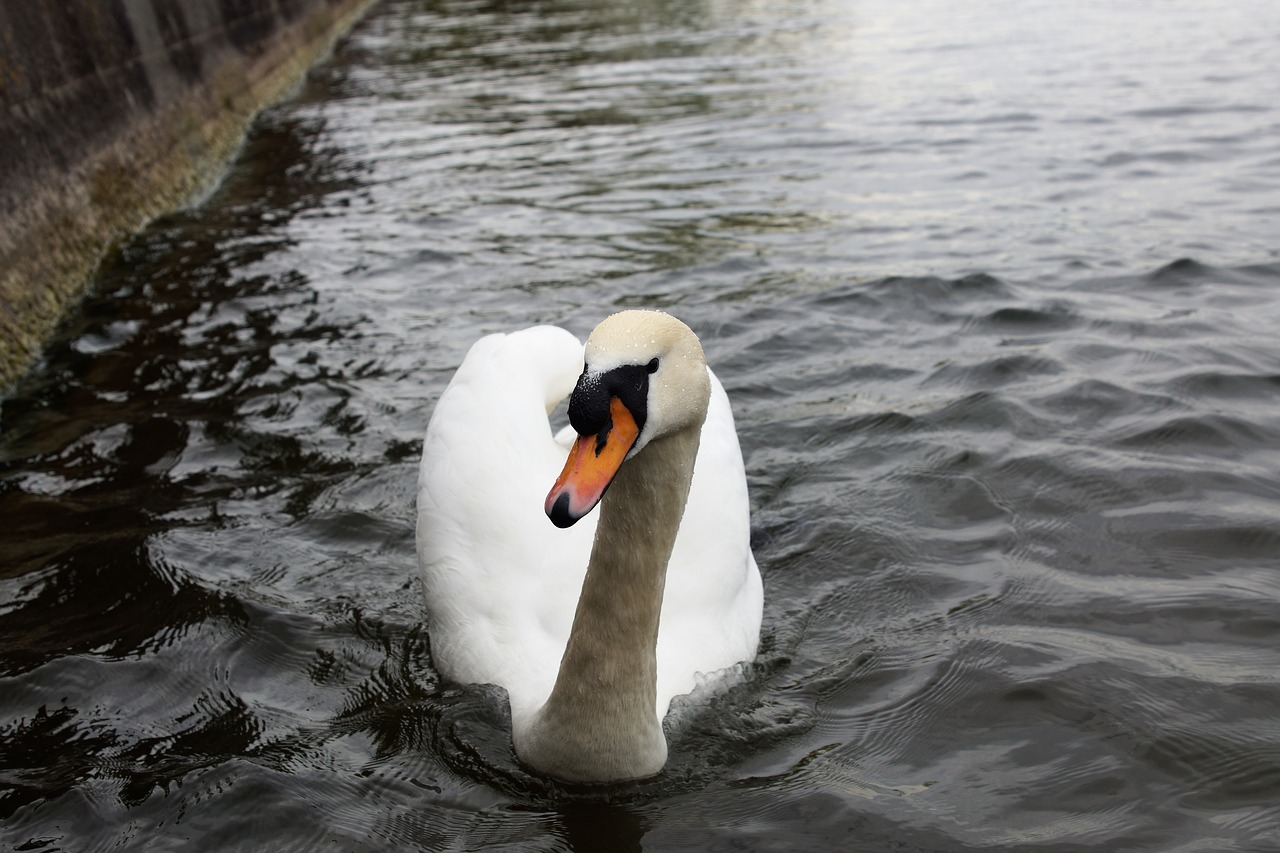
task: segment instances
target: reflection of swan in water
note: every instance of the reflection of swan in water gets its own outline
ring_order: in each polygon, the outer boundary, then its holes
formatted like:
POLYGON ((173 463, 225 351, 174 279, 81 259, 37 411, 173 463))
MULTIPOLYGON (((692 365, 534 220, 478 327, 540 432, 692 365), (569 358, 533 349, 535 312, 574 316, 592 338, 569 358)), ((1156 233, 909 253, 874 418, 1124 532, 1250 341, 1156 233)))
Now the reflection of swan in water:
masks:
POLYGON ((603 781, 648 776, 661 770, 668 752, 660 723, 673 697, 693 690, 696 677, 754 658, 761 620, 762 594, 759 573, 749 547, 748 489, 727 395, 706 365, 699 339, 683 323, 661 312, 626 311, 602 321, 583 348, 569 332, 549 326, 483 338, 474 345, 438 402, 427 431, 419 482, 418 553, 426 588, 434 660, 442 673, 455 681, 499 684, 508 690, 515 748, 522 762, 566 781, 603 781), (569 419, 578 434, 566 461, 566 440, 553 439, 547 415, 570 390, 569 419), (571 528, 599 502, 607 487, 592 543, 593 517, 571 528))

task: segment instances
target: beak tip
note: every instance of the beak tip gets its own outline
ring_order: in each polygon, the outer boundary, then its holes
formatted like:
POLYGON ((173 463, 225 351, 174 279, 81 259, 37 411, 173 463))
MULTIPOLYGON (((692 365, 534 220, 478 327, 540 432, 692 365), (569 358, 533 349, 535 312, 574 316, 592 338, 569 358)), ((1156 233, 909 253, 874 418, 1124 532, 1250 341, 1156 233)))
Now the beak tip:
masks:
POLYGON ((562 491, 553 499, 549 497, 546 506, 546 513, 554 525, 559 528, 568 528, 578 521, 580 517, 573 514, 570 509, 570 497, 568 491, 562 491))

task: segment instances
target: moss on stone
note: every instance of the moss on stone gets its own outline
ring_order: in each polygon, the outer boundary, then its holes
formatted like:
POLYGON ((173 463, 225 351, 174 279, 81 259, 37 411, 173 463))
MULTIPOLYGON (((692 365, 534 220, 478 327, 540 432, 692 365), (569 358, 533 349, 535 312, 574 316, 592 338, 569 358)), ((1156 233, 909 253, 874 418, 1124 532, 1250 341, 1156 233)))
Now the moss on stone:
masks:
MULTIPOLYGON (((140 91, 123 93, 133 103, 153 103, 84 145, 81 158, 70 166, 58 164, 64 152, 32 138, 0 140, 27 158, 27 169, 8 178, 0 208, 0 389, 7 388, 30 364, 71 303, 77 299, 108 249, 158 215, 187 205, 208 191, 235 153, 251 120, 261 109, 285 96, 315 62, 374 0, 315 0, 305 14, 267 29, 251 51, 224 51, 220 61, 204 61, 199 79, 184 82, 180 96, 157 102, 136 50, 127 67, 115 68, 116 77, 140 91)), ((21 116, 28 137, 39 135, 46 143, 61 133, 81 132, 78 124, 59 114, 57 99, 69 88, 23 103, 13 91, 23 79, 24 67, 9 56, 0 71, 0 97, 13 115, 21 116)), ((24 43, 10 28, 34 27, 29 20, 16 23, 0 14, 0 41, 24 43)), ((106 86, 115 78, 97 68, 94 75, 71 83, 85 87, 106 86)), ((131 45, 103 47, 116 57, 130 54, 131 45)), ((217 0, 185 0, 189 4, 217 6, 217 0)), ((51 45, 32 45, 32 54, 51 45)), ((210 8, 205 19, 218 18, 210 8)))

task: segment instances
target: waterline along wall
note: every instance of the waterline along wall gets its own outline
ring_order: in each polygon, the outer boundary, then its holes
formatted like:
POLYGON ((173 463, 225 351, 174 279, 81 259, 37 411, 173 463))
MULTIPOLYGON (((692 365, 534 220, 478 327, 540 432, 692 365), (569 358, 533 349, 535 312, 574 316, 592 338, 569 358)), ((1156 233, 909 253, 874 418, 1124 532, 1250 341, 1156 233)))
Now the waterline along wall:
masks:
POLYGON ((250 120, 260 109, 283 96, 374 0, 60 0, 56 2, 0 0, 0 390, 7 388, 29 364, 110 245, 159 214, 190 202, 208 187, 236 149, 250 120))

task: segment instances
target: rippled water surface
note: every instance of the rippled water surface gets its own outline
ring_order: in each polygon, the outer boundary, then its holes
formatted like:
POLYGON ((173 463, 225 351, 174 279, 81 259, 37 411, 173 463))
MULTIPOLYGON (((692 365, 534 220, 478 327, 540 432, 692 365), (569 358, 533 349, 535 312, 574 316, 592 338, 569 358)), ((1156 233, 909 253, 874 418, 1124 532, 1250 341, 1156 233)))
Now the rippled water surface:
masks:
POLYGON ((1262 851, 1280 848, 1280 114, 1280 7, 1269 0, 1087 3, 916 0, 428 2, 385 0, 290 102, 264 114, 222 186, 198 208, 159 221, 107 260, 86 299, 0 414, 0 836, 22 850, 991 850, 1262 851), (414 489, 421 433, 452 370, 478 335, 551 321, 582 334, 619 306, 664 306, 694 325, 734 402, 752 491, 754 541, 767 592, 762 651, 748 681, 693 710, 672 732, 672 759, 659 778, 598 790, 566 788, 527 774, 514 759, 499 693, 443 683, 433 669, 413 551, 414 489))

